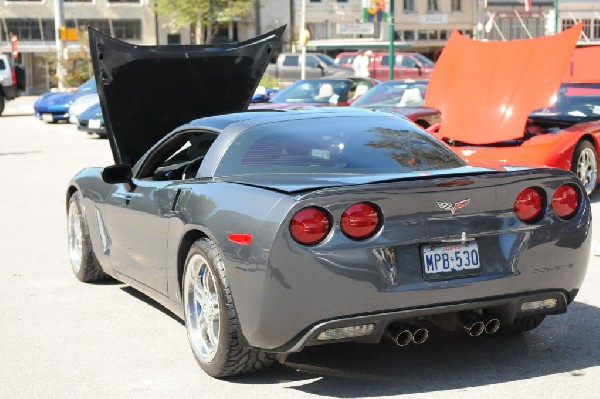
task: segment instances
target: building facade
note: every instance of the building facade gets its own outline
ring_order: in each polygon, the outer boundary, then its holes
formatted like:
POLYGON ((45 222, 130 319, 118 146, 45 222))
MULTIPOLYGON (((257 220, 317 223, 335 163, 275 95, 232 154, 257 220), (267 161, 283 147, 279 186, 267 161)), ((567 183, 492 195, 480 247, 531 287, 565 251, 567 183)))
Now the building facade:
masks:
POLYGON ((579 42, 584 45, 593 44, 597 45, 600 44, 600 2, 597 0, 589 0, 585 1, 581 0, 576 1, 572 0, 561 0, 559 4, 559 15, 558 22, 560 30, 564 30, 580 22, 583 22, 583 30, 579 42))

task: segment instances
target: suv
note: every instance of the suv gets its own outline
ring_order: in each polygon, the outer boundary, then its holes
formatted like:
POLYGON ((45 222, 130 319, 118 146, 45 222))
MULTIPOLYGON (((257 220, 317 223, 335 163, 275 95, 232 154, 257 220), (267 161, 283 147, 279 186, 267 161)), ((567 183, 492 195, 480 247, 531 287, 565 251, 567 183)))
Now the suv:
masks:
POLYGON ((19 96, 22 89, 23 83, 22 79, 18 79, 18 70, 19 66, 14 66, 11 57, 0 53, 0 116, 4 110, 6 100, 12 100, 19 96))

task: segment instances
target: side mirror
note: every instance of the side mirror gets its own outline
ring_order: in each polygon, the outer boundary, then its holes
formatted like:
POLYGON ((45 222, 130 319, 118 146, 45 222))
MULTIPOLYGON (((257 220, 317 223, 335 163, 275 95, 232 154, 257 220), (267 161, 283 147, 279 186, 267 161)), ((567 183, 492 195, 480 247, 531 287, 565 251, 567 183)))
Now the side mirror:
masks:
POLYGON ((131 167, 129 165, 121 164, 117 164, 115 165, 109 166, 103 169, 102 174, 102 180, 107 184, 130 183, 133 176, 131 167))

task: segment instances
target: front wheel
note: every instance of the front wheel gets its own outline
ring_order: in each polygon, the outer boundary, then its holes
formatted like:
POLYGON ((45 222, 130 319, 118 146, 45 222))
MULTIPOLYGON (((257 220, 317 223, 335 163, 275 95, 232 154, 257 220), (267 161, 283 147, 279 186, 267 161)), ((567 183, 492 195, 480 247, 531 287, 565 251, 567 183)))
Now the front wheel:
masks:
POLYGON ((195 357, 201 368, 208 374, 214 377, 224 377, 261 370, 271 366, 275 356, 256 349, 243 347, 239 340, 239 324, 229 285, 226 278, 224 266, 216 246, 213 242, 207 239, 200 239, 193 244, 186 259, 183 281, 184 318, 189 341, 195 357))
POLYGON ((579 142, 575 149, 572 164, 571 171, 579 178, 589 196, 595 188, 598 175, 598 161, 597 154, 593 145, 588 141, 584 140, 579 142))

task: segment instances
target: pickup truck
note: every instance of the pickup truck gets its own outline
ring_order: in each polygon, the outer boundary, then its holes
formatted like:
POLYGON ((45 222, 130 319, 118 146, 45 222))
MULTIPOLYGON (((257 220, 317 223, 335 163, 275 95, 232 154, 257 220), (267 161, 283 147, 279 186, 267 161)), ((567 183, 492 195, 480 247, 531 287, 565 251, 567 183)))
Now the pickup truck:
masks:
MULTIPOLYGON (((326 77, 339 77, 354 76, 354 72, 352 68, 341 67, 337 65, 331 57, 321 53, 306 53, 306 66, 305 71, 307 79, 326 77)), ((265 73, 278 79, 284 84, 290 84, 297 80, 301 79, 301 53, 280 53, 276 59, 268 66, 265 73)))
POLYGON ((14 99, 20 95, 21 85, 17 78, 17 72, 18 72, 13 64, 10 56, 4 54, 0 54, 0 116, 3 113, 6 101, 14 99))
MULTIPOLYGON (((433 61, 418 53, 410 52, 395 52, 394 79, 427 79, 433 71, 435 65, 433 61)), ((370 77, 383 81, 389 80, 389 52, 375 52, 370 55, 370 62, 369 67, 370 77)), ((342 66, 351 65, 354 58, 358 52, 341 52, 336 58, 336 63, 342 66)))

